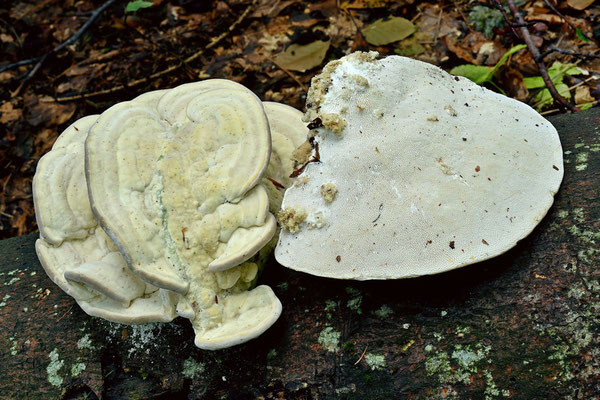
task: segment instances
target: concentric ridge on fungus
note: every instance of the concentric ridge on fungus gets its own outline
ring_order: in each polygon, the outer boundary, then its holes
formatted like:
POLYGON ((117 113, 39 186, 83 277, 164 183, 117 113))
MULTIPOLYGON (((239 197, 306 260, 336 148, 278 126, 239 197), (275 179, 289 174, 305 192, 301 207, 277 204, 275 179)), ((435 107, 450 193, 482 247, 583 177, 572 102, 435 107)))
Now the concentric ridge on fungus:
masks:
POLYGON ((265 102, 269 125, 260 102, 242 86, 231 81, 211 80, 179 86, 175 89, 147 93, 129 102, 116 105, 100 116, 88 117, 76 122, 60 136, 51 152, 40 161, 34 182, 34 195, 41 236, 35 247, 47 273, 61 288, 74 297, 86 312, 117 322, 136 323, 171 320, 178 314, 192 320, 196 334, 195 344, 206 349, 216 349, 241 343, 259 335, 275 321, 281 312, 281 304, 267 285, 251 288, 274 243, 267 244, 275 232, 275 220, 268 210, 278 210, 281 200, 281 188, 290 185, 289 174, 293 171, 292 152, 305 139, 307 131, 301 121, 301 113, 285 105, 265 102), (87 169, 88 180, 114 182, 105 189, 88 185, 95 216, 116 242, 117 247, 92 216, 84 172, 84 143, 88 135, 87 169), (168 260, 157 270, 144 274, 157 260, 151 257, 144 259, 144 251, 168 260), (135 238, 123 242, 120 237, 135 238))

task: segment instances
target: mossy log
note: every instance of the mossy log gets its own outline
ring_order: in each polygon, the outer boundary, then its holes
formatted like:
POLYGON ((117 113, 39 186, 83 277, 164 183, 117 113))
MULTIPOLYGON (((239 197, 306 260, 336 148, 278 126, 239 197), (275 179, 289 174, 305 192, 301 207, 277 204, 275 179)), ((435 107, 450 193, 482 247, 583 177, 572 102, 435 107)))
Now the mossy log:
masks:
POLYGON ((0 241, 0 372, 0 397, 4 399, 92 398, 187 398, 386 399, 399 398, 516 399, 599 398, 600 392, 600 202, 600 107, 579 114, 558 116, 551 120, 560 133, 565 153, 565 178, 553 208, 533 233, 508 253, 491 260, 444 274, 408 280, 359 282, 324 279, 288 270, 272 262, 260 279, 273 287, 285 307, 281 318, 267 333, 249 343, 226 350, 210 352, 194 348, 192 330, 187 320, 177 319, 173 323, 132 326, 115 324, 87 316, 76 304, 47 278, 34 253, 36 234, 0 241))

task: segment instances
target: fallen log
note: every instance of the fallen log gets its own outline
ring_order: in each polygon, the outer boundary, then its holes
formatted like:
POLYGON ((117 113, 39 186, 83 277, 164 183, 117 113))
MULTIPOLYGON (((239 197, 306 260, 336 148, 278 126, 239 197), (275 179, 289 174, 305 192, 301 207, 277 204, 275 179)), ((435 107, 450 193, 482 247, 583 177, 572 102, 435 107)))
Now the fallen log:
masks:
POLYGON ((9 399, 180 398, 280 398, 293 399, 490 398, 505 399, 594 398, 600 395, 600 203, 598 197, 600 158, 600 107, 580 113, 551 118, 560 134, 565 156, 565 178, 553 208, 533 233, 506 254, 485 262, 440 275, 407 280, 358 282, 324 279, 288 270, 271 262, 260 280, 273 287, 285 307, 281 318, 266 334, 244 345, 220 351, 203 351, 194 347, 192 330, 186 320, 178 319, 171 323, 134 326, 116 324, 88 316, 45 276, 34 252, 35 234, 0 241, 0 365, 0 397, 9 399))

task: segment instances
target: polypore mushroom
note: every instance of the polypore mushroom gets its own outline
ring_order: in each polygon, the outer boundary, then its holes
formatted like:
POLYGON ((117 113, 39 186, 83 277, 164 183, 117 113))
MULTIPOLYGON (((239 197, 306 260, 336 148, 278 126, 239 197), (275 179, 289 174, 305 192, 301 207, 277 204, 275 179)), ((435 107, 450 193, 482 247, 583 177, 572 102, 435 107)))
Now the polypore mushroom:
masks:
POLYGON ((399 56, 377 59, 377 53, 355 53, 330 63, 313 79, 307 100, 306 122, 310 122, 314 162, 308 163, 298 179, 306 178, 303 185, 294 185, 285 192, 281 220, 288 229, 281 234, 275 255, 281 265, 320 276, 350 279, 378 279, 405 278, 437 273, 485 260, 505 252, 530 233, 550 208, 563 176, 561 145, 556 131, 549 122, 525 104, 494 93, 463 78, 455 77, 432 65, 399 56))
POLYGON ((308 130, 302 120, 303 113, 294 108, 284 104, 273 102, 262 102, 269 121, 272 143, 272 150, 265 178, 262 182, 269 194, 269 207, 271 212, 275 213, 279 210, 283 197, 283 190, 287 188, 292 184, 293 180, 290 176, 294 170, 294 161, 293 156, 295 151, 306 139, 308 134, 308 130))
POLYGON ((266 330, 278 317, 281 311, 281 304, 268 286, 262 286, 246 291, 257 272, 252 262, 244 263, 272 238, 276 225, 273 217, 268 211, 268 198, 264 187, 258 184, 266 170, 271 150, 271 141, 268 123, 261 103, 255 95, 242 87, 223 87, 219 82, 205 81, 170 90, 159 101, 156 107, 130 102, 117 104, 103 113, 90 131, 86 144, 86 174, 91 205, 96 218, 124 255, 128 265, 138 275, 154 285, 180 293, 184 299, 178 305, 177 313, 192 320, 198 348, 213 349, 226 347, 249 340, 266 330))
MULTIPOLYGON (((48 275, 60 288, 73 297, 88 314, 123 323, 167 322, 176 317, 175 308, 178 296, 171 292, 147 284, 128 269, 122 256, 94 219, 90 208, 84 174, 84 142, 90 127, 97 119, 97 114, 77 120, 59 136, 50 152, 39 161, 33 181, 33 194, 37 220, 41 236, 36 242, 36 251, 43 267, 48 275)), ((148 95, 156 97, 157 93, 148 95)))

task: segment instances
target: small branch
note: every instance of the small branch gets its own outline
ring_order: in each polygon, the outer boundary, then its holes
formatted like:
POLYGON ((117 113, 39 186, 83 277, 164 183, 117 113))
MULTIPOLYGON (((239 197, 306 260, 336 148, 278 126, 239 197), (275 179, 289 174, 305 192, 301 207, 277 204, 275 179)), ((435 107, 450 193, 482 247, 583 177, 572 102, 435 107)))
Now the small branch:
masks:
MULTIPOLYGON (((521 34, 522 39, 524 40, 531 55, 537 66, 541 76, 546 86, 556 103, 560 106, 573 112, 580 111, 579 108, 571 104, 558 92, 549 75, 542 56, 532 39, 529 31, 521 14, 520 13, 513 0, 507 0, 507 4, 515 20, 521 27, 518 28, 521 34)), ((498 6, 502 7, 499 1, 494 0, 497 5, 498 6)))
MULTIPOLYGON (((566 17, 566 16, 561 13, 550 1, 546 0, 544 0, 544 3, 556 14, 566 22, 573 31, 577 32, 577 27, 574 26, 566 17)), ((587 39, 591 41, 593 40, 593 39, 589 37, 580 30, 581 34, 587 39)))
POLYGON ((499 0, 493 0, 493 2, 496 8, 502 13, 505 20, 510 27, 513 33, 516 37, 520 37, 519 36, 515 29, 517 27, 513 26, 515 25, 512 21, 504 8, 504 7, 499 0))
MULTIPOLYGON (((37 59, 37 62, 34 67, 30 70, 14 93, 11 94, 14 96, 18 95, 24 86, 37 72, 42 66, 45 61, 49 56, 57 53, 66 47, 71 45, 78 41, 83 34, 95 21, 101 14, 105 10, 117 0, 107 0, 106 2, 92 13, 90 17, 75 34, 65 41, 55 47, 48 53, 37 59)), ((19 63, 15 63, 11 65, 15 65, 18 66, 19 63)), ((27 64, 19 64, 23 66, 27 64)), ((28 59, 23 61, 29 61, 28 59)))
POLYGON ((230 27, 225 32, 214 38, 203 48, 185 59, 181 62, 171 66, 163 70, 150 75, 146 77, 134 80, 122 85, 115 86, 111 88, 94 92, 75 95, 55 99, 56 102, 64 102, 90 98, 118 92, 125 89, 147 83, 162 76, 170 73, 195 60, 205 53, 205 51, 214 47, 226 37, 243 22, 243 21, 258 2, 258 0, 254 0, 230 27))
POLYGON ((557 52, 561 54, 573 56, 583 58, 600 58, 600 54, 588 53, 583 53, 577 52, 570 50, 558 48, 558 47, 554 45, 549 45, 548 48, 542 55, 543 58, 552 53, 557 52))
POLYGON ((307 92, 308 90, 306 86, 290 71, 285 68, 278 63, 272 58, 268 56, 267 55, 267 59, 277 67, 287 74, 289 76, 301 87, 304 92, 307 92))
POLYGON ((20 66, 33 64, 39 60, 38 58, 30 58, 13 63, 1 66, 0 67, 0 73, 9 70, 16 68, 20 66))

